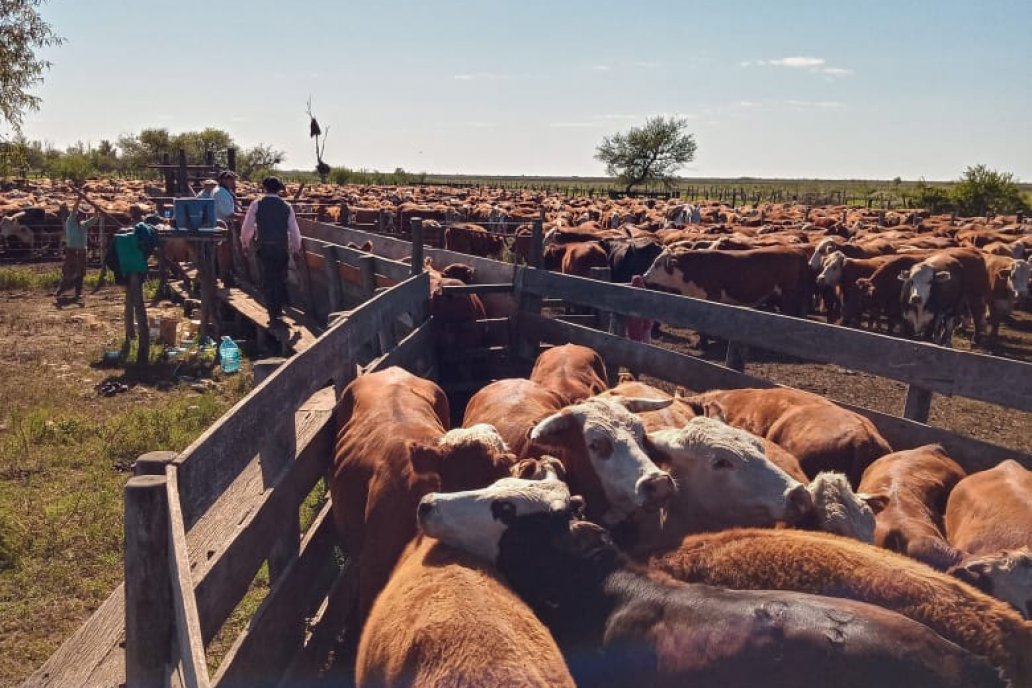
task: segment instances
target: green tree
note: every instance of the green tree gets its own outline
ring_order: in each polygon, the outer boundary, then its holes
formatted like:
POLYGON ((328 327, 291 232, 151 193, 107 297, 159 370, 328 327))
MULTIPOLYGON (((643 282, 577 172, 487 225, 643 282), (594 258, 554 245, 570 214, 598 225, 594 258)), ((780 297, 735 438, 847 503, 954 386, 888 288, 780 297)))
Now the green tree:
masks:
POLYGON ((213 128, 207 128, 201 131, 193 132, 185 132, 172 136, 171 145, 174 154, 181 148, 186 151, 187 159, 190 163, 197 164, 203 162, 208 151, 212 151, 215 155, 215 162, 225 168, 227 161, 227 150, 235 145, 232 138, 228 132, 213 128))
POLYGON ((37 57, 37 51, 42 48, 59 45, 64 42, 41 17, 37 9, 44 0, 0 0, 0 118, 17 131, 20 129, 24 114, 28 111, 38 110, 41 100, 30 92, 32 88, 42 82, 44 72, 51 66, 50 62, 37 57))
POLYGON ((993 170, 982 164, 966 168, 964 174, 951 190, 950 195, 959 213, 968 216, 982 216, 989 212, 1007 214, 1028 209, 1012 173, 993 170))
POLYGON ((116 145, 121 153, 121 172, 129 174, 141 174, 145 172, 147 165, 160 163, 164 153, 172 154, 172 144, 171 137, 167 129, 161 128, 143 129, 137 136, 133 134, 120 136, 116 145))
POLYGON ((269 145, 260 143, 241 152, 237 157, 237 172, 244 178, 254 181, 258 181, 272 171, 285 160, 285 152, 274 149, 269 145))
POLYGON ((672 186, 676 179, 675 172, 694 158, 697 146, 692 134, 686 131, 688 123, 684 118, 658 116, 648 119, 642 127, 633 127, 628 131, 605 137, 597 149, 595 158, 606 165, 607 174, 616 177, 629 193, 637 185, 659 182, 668 187, 672 186))

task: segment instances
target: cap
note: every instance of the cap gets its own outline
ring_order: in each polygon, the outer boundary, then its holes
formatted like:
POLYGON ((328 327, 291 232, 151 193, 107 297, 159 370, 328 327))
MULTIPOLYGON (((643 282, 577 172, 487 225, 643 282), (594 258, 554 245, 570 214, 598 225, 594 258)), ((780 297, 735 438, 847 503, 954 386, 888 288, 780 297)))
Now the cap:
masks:
POLYGON ((224 170, 218 175, 218 179, 221 180, 227 178, 237 178, 237 174, 231 170, 224 170))
POLYGON ((212 186, 216 186, 218 182, 214 179, 206 179, 201 183, 205 187, 212 186))

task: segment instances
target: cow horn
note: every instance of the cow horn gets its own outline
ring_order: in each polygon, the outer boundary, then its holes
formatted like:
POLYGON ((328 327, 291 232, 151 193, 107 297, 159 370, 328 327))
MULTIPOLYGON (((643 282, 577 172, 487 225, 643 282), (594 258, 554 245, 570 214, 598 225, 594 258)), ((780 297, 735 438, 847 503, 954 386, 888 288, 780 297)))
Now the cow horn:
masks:
POLYGON ((639 413, 660 410, 669 406, 673 403, 673 398, 663 399, 654 399, 631 397, 615 397, 614 399, 632 413, 639 413))

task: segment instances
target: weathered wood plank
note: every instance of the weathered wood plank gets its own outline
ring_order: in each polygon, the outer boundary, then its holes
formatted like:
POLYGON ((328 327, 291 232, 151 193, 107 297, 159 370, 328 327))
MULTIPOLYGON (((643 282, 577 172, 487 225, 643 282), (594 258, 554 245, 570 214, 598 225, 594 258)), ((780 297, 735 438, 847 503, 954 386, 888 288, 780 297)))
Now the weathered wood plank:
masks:
POLYGON ((903 417, 915 421, 922 423, 926 423, 929 416, 932 398, 932 394, 930 391, 914 385, 908 386, 904 405, 903 417))
POLYGON ((476 294, 480 295, 485 294, 510 293, 513 291, 513 284, 509 283, 475 283, 477 284, 454 285, 447 285, 443 287, 444 294, 476 294))
POLYGON ((428 320, 402 339, 398 344, 376 359, 369 366, 369 371, 382 370, 392 366, 399 366, 413 373, 418 361, 432 351, 434 324, 432 320, 428 320))
MULTIPOLYGON (((741 373, 694 357, 658 347, 634 342, 592 329, 532 314, 520 314, 519 329, 529 332, 531 336, 553 344, 576 343, 594 348, 609 362, 625 367, 634 372, 662 379, 695 391, 719 389, 782 387, 770 381, 741 373)), ((968 471, 981 470, 1012 457, 1032 469, 1032 456, 953 432, 842 402, 835 403, 869 418, 895 449, 905 449, 936 442, 942 444, 950 455, 968 471)))
POLYGON ((247 591, 261 564, 269 554, 275 540, 292 525, 291 519, 296 519, 299 506, 320 478, 325 475, 332 452, 335 430, 332 413, 326 412, 312 416, 312 423, 317 427, 306 444, 299 446, 299 456, 284 468, 275 484, 266 490, 261 502, 238 525, 236 533, 220 545, 215 553, 200 566, 194 577, 202 634, 205 644, 212 639, 247 591))
POLYGON ((318 609, 338 571, 331 555, 337 540, 332 518, 330 504, 326 504, 307 533, 301 547, 301 554, 285 572, 251 620, 221 664, 214 684, 218 686, 275 686, 292 658, 302 647, 303 638, 301 634, 285 633, 284 628, 302 628, 305 619, 318 609))
POLYGON ((762 348, 825 363, 832 363, 913 384, 942 394, 963 396, 1026 411, 1032 411, 1032 364, 944 348, 926 343, 899 339, 879 334, 734 306, 536 270, 523 268, 523 290, 541 296, 557 296, 576 304, 590 306, 604 303, 607 309, 627 315, 649 318, 762 348))
MULTIPOLYGON (((414 314, 420 322, 428 314, 429 284, 427 275, 418 275, 389 291, 375 297, 327 330, 314 345, 290 359, 196 440, 177 458, 184 515, 188 529, 204 513, 247 464, 269 446, 291 447, 295 439, 293 410, 316 391, 342 375, 351 375, 347 369, 358 349, 369 337, 378 318, 395 317, 403 313, 414 314)), ((292 449, 287 455, 297 455, 292 449)))
POLYGON ((178 653, 185 685, 191 688, 206 688, 210 685, 193 584, 178 489, 178 470, 173 464, 166 468, 165 485, 167 491, 169 527, 168 560, 173 606, 174 610, 178 653))

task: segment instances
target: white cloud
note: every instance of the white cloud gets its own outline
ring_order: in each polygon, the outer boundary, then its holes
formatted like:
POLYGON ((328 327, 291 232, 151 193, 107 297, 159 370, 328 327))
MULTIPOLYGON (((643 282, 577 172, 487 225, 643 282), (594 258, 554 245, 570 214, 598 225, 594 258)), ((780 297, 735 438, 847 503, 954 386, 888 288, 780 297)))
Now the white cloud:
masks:
POLYGON ((844 104, 838 101, 816 101, 794 100, 785 100, 784 104, 794 107, 808 109, 832 109, 844 107, 844 104))
POLYGON ((646 69, 654 69, 659 68, 663 63, 659 60, 635 60, 632 64, 634 67, 646 69))
POLYGON ((786 57, 777 59, 769 60, 768 63, 775 66, 780 66, 794 68, 811 68, 823 66, 826 62, 824 58, 811 57, 795 56, 793 57, 786 57))
POLYGON ((736 105, 739 109, 754 110, 767 108, 786 107, 791 107, 799 109, 817 109, 821 110, 841 108, 844 107, 844 103, 837 101, 814 101, 791 99, 786 100, 749 101, 745 100, 739 101, 736 105))
POLYGON ((480 128, 484 129, 489 128, 493 128, 497 126, 496 122, 479 121, 466 121, 468 122, 463 122, 463 126, 474 128, 480 128))
POLYGON ((547 125, 552 128, 587 128, 594 127, 598 125, 596 122, 554 122, 547 125))
POLYGON ((833 79, 853 75, 853 70, 845 68, 833 67, 823 67, 818 70, 820 73, 833 79))
POLYGON ((473 75, 469 74, 459 74, 454 76, 454 79, 464 81, 472 80, 474 79, 473 75))
POLYGON ((592 69, 593 71, 602 72, 607 72, 611 71, 611 66, 604 64, 593 65, 592 69))

